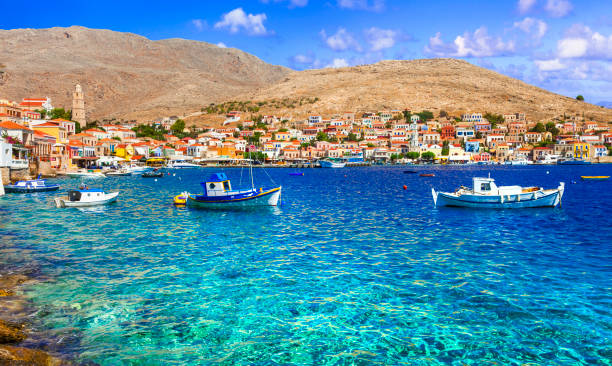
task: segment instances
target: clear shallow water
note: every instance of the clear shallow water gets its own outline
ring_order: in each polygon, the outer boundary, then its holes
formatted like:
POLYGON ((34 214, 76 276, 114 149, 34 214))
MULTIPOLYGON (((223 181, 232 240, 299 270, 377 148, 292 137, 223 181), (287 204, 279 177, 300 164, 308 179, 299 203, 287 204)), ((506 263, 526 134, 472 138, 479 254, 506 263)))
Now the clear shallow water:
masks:
MULTIPOLYGON (((48 280, 27 287, 25 293, 38 309, 32 321, 52 339, 47 346, 85 363, 142 365, 215 363, 224 364, 484 364, 491 360, 503 364, 610 364, 612 353, 612 182, 581 182, 579 175, 612 175, 611 165, 590 166, 508 167, 430 167, 417 170, 437 173, 433 179, 403 173, 404 168, 311 169, 303 177, 289 176, 289 169, 268 169, 273 179, 283 185, 283 207, 259 210, 218 212, 177 209, 170 204, 173 196, 184 190, 198 191, 201 178, 216 170, 182 171, 157 181, 135 177, 106 178, 89 185, 121 191, 119 202, 96 213, 52 207, 52 195, 8 195, 0 199, 0 262, 8 268, 30 265, 48 280), (432 207, 431 186, 448 191, 471 183, 471 176, 489 174, 500 184, 556 186, 560 180, 567 183, 562 209, 478 210, 432 207)), ((78 186, 78 179, 59 179, 64 189, 78 186)), ((236 185, 241 170, 225 169, 236 185)), ((269 182, 262 170, 255 169, 259 182, 269 182)))

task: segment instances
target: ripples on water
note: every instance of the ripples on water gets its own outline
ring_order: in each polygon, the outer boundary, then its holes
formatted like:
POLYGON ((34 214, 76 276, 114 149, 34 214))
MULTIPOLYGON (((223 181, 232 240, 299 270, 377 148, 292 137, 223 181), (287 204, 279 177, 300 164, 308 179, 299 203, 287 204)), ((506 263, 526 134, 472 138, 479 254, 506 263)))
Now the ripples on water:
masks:
MULTIPOLYGON (((491 360, 503 364, 609 364, 612 354, 612 252, 612 184, 608 182, 571 182, 583 174, 610 175, 610 165, 580 167, 513 167, 481 168, 452 167, 424 169, 436 173, 435 179, 402 173, 402 168, 308 169, 304 177, 289 176, 286 168, 268 171, 283 188, 283 207, 259 210, 212 212, 173 208, 170 198, 184 190, 199 191, 199 179, 211 171, 181 171, 157 181, 135 177, 110 177, 89 185, 122 192, 116 204, 93 211, 54 208, 51 195, 7 196, 0 199, 1 261, 7 266, 35 265, 47 279, 24 290, 39 310, 32 321, 56 343, 47 346, 82 361, 93 361, 104 365, 127 364, 141 365, 210 363, 233 364, 484 364, 491 360), (562 209, 484 210, 433 208, 430 187, 448 190, 471 183, 471 176, 489 173, 501 184, 542 185, 555 188, 562 179, 568 184, 562 209)), ((63 188, 76 187, 78 180, 62 179, 63 188)), ((229 169, 225 171, 237 181, 240 171, 229 169)))

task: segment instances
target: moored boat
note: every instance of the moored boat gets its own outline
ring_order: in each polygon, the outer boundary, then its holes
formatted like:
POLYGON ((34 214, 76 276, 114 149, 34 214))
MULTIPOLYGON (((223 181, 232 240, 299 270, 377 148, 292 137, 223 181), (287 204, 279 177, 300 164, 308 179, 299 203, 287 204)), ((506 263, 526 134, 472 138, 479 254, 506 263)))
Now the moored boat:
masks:
POLYGON ((57 184, 47 184, 45 179, 36 179, 34 180, 29 180, 19 181, 12 185, 8 185, 4 186, 5 191, 11 193, 25 193, 42 192, 58 190, 60 186, 57 184))
POLYGON ((164 177, 164 173, 163 172, 156 169, 155 170, 146 172, 141 175, 141 177, 146 178, 159 178, 164 177))
POLYGON ((177 161, 170 161, 166 167, 166 168, 181 169, 196 168, 200 168, 201 166, 197 164, 192 163, 185 161, 179 160, 175 160, 177 161))
POLYGON ((611 177, 609 176, 581 176, 581 179, 584 180, 607 180, 611 177))
POLYGON ((202 194, 193 194, 185 192, 175 197, 174 202, 178 205, 186 205, 191 207, 221 209, 236 207, 267 206, 277 206, 280 201, 282 187, 280 186, 269 188, 255 188, 253 184, 251 188, 234 190, 231 185, 231 183, 225 173, 213 173, 206 181, 201 183, 204 190, 202 194))
POLYGON ((75 178, 102 178, 106 177, 106 175, 98 171, 92 171, 88 170, 84 169, 86 170, 81 170, 67 173, 67 176, 75 178))
POLYGON ((432 187, 432 194, 435 206, 441 206, 469 207, 474 208, 521 208, 544 207, 554 207, 560 204, 564 191, 564 184, 562 181, 557 189, 545 189, 538 187, 504 186, 496 186, 493 178, 485 178, 473 177, 473 188, 461 187, 454 192, 437 192, 432 187))
POLYGON ((589 165, 593 163, 591 162, 586 160, 580 159, 571 159, 567 160, 559 160, 558 159, 557 164, 562 165, 589 165))
POLYGON ((121 170, 117 170, 107 171, 105 174, 108 176, 129 176, 133 174, 128 170, 126 169, 119 169, 121 170))
POLYGON ((339 161, 325 160, 320 160, 319 163, 322 168, 341 168, 345 167, 346 163, 346 162, 339 161))
POLYGON ((104 205, 114 202, 119 194, 119 192, 106 193, 99 189, 92 189, 85 188, 81 189, 68 191, 68 196, 55 198, 56 207, 86 207, 104 205))

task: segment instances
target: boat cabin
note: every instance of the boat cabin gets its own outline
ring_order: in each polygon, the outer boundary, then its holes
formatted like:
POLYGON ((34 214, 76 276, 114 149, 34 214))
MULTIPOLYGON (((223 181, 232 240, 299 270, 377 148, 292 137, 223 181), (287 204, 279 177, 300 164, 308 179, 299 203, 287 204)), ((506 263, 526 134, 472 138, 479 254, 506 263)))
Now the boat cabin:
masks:
POLYGON ((514 195, 521 194, 523 188, 520 186, 502 186, 500 187, 496 186, 494 179, 490 178, 474 177, 473 180, 473 190, 474 194, 485 195, 491 195, 495 196, 500 195, 514 195))
POLYGON ((206 182, 200 184, 204 187, 205 196, 226 196, 232 190, 230 181, 225 173, 214 173, 208 178, 206 182))
POLYGON ((103 191, 98 189, 86 189, 82 190, 72 190, 68 191, 68 195, 69 201, 73 202, 86 201, 92 201, 100 198, 105 195, 103 191))

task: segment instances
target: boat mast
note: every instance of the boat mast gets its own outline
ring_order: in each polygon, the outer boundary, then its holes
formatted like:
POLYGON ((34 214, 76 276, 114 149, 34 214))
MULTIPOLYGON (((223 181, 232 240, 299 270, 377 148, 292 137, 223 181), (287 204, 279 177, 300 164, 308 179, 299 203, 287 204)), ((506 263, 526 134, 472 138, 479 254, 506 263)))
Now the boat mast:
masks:
POLYGON ((251 177, 252 189, 254 189, 253 175, 252 170, 253 161, 252 158, 252 149, 249 149, 250 157, 250 173, 251 177))

